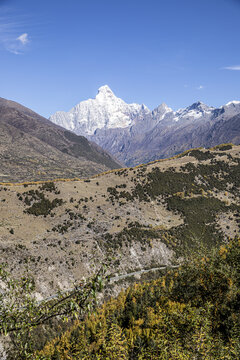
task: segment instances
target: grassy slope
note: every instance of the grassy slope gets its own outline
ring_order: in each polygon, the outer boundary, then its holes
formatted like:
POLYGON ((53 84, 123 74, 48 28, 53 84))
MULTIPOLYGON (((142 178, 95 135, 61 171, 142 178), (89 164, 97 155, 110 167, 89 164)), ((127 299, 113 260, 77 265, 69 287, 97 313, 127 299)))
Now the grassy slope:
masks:
POLYGON ((197 248, 200 241, 210 246, 233 237, 239 233, 240 220, 239 179, 240 166, 239 147, 230 147, 219 149, 190 151, 176 158, 161 161, 135 168, 117 170, 83 181, 54 182, 55 186, 41 184, 0 186, 0 230, 0 249, 2 261, 9 261, 13 272, 20 273, 27 262, 36 275, 39 294, 47 295, 54 292, 57 286, 69 289, 72 281, 88 275, 91 270, 91 264, 95 267, 105 256, 108 250, 114 252, 115 261, 111 270, 120 273, 127 273, 169 264, 173 252, 180 256, 184 248, 197 248))

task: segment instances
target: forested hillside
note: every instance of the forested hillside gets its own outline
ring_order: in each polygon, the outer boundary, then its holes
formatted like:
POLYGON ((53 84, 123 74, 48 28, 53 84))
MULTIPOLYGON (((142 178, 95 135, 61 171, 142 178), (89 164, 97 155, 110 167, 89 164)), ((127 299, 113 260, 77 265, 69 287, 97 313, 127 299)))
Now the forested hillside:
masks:
POLYGON ((168 270, 164 276, 152 282, 141 284, 136 284, 120 294, 116 299, 111 299, 82 322, 77 322, 66 332, 48 344, 40 353, 42 359, 100 359, 104 360, 111 359, 173 360, 200 359, 238 359, 240 355, 240 342, 239 338, 240 324, 240 237, 210 252, 203 249, 192 255, 176 270, 168 270))

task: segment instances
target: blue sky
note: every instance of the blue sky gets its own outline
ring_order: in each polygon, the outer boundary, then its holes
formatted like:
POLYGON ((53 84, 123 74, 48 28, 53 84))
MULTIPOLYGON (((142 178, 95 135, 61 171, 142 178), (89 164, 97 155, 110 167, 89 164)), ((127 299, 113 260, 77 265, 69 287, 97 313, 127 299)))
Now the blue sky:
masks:
POLYGON ((213 106, 219 106, 231 100, 240 100, 240 0, 170 0, 166 1, 156 0, 33 0, 0 0, 0 96, 17 101, 47 117, 58 110, 68 110, 80 101, 95 96, 98 88, 103 85, 108 84, 116 94, 127 102, 145 103, 151 110, 164 101, 174 109, 187 106, 198 100, 213 106))

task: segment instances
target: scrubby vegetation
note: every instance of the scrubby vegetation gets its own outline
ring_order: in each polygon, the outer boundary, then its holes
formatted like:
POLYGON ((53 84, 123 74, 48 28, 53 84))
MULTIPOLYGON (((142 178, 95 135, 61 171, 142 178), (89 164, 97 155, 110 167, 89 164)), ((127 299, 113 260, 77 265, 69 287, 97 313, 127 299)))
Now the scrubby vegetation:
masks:
POLYGON ((211 159, 215 156, 209 151, 204 152, 198 149, 195 149, 188 152, 189 157, 190 156, 193 156, 194 157, 198 160, 200 161, 205 160, 211 159))
POLYGON ((63 200, 62 199, 58 199, 56 198, 51 201, 43 196, 44 197, 40 197, 39 201, 33 204, 28 208, 27 208, 25 212, 36 216, 44 215, 45 216, 49 215, 53 209, 63 204, 63 200))
POLYGON ((188 257, 187 261, 176 270, 170 270, 158 280, 143 284, 135 285, 119 295, 117 299, 112 299, 102 306, 96 313, 92 314, 82 322, 77 322, 66 332, 48 344, 38 356, 37 359, 117 359, 148 360, 213 359, 238 359, 240 355, 240 342, 239 338, 240 324, 240 240, 236 239, 230 243, 214 249, 210 252, 202 250, 188 257))
POLYGON ((54 192, 56 194, 60 194, 60 192, 57 188, 56 184, 53 182, 46 182, 42 184, 40 188, 41 191, 44 191, 45 190, 50 192, 54 192))
MULTIPOLYGON (((195 157, 200 163, 187 162, 178 169, 171 167, 163 171, 157 166, 152 167, 150 171, 146 173, 146 168, 140 167, 134 169, 135 175, 131 180, 133 187, 122 190, 123 185, 118 185, 106 188, 109 195, 108 199, 113 205, 116 203, 122 205, 128 202, 137 201, 144 203, 159 202, 166 205, 166 208, 176 214, 180 214, 184 221, 184 224, 166 231, 159 229, 153 231, 148 229, 144 225, 130 229, 126 227, 119 233, 114 235, 105 234, 106 245, 116 247, 120 246, 124 243, 130 243, 136 241, 146 242, 148 238, 157 238, 164 242, 170 247, 174 248, 180 254, 183 247, 194 246, 198 246, 198 239, 203 239, 209 247, 224 240, 224 236, 220 229, 216 226, 216 215, 222 213, 239 211, 240 207, 235 203, 227 202, 219 196, 219 192, 226 192, 226 188, 234 196, 238 197, 240 185, 240 160, 236 157, 231 157, 231 162, 219 159, 220 154, 226 157, 231 156, 223 151, 232 148, 229 144, 214 149, 222 152, 204 151, 200 149, 193 149, 181 155, 195 157), (177 239, 177 241, 168 241, 172 238, 177 239)), ((126 170, 122 170, 115 173, 119 176, 126 177, 126 170)))
POLYGON ((36 190, 30 190, 21 194, 19 192, 17 195, 19 200, 23 201, 28 207, 25 211, 26 213, 38 216, 42 215, 45 216, 49 215, 53 209, 63 204, 63 200, 59 198, 55 198, 51 200, 45 196, 44 191, 54 193, 57 195, 61 193, 60 192, 57 188, 55 184, 52 182, 46 182, 36 190))
POLYGON ((121 231, 120 232, 113 235, 109 233, 106 233, 103 241, 99 240, 99 243, 108 249, 116 249, 123 246, 123 244, 130 246, 134 242, 140 242, 142 245, 151 244, 151 239, 154 239, 159 238, 160 234, 161 233, 157 230, 142 227, 139 223, 134 223, 136 224, 130 224, 121 231))
POLYGON ((213 149, 216 150, 222 151, 231 150, 233 146, 234 145, 229 143, 227 144, 223 144, 215 146, 213 149))

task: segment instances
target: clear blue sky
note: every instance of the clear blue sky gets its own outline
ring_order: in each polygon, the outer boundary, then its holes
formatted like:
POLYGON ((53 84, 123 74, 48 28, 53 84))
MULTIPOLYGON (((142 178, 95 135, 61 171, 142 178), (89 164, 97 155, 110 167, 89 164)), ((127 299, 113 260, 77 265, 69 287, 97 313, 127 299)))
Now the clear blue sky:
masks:
POLYGON ((236 0, 56 0, 0 0, 0 96, 17 101, 47 117, 58 110, 68 110, 78 102, 95 96, 98 88, 102 85, 108 84, 117 95, 128 102, 145 103, 151 110, 163 101, 174 109, 187 106, 200 99, 208 105, 219 106, 231 100, 240 100, 240 1, 236 0))

